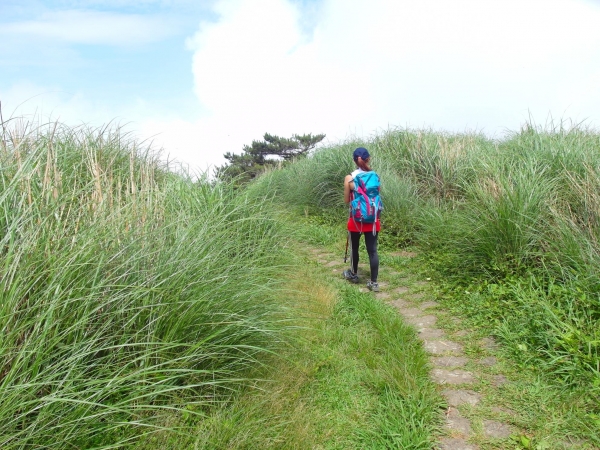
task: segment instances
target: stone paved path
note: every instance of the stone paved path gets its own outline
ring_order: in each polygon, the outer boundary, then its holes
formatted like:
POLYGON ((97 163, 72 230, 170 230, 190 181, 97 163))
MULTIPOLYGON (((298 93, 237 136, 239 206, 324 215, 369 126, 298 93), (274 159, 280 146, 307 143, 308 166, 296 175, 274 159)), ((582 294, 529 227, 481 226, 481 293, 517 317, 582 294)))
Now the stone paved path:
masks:
MULTIPOLYGON (((438 450, 475 450, 481 448, 473 442, 490 441, 498 441, 509 438, 515 431, 509 424, 487 419, 475 427, 466 413, 481 402, 482 396, 471 388, 482 382, 481 375, 474 369, 470 359, 465 353, 463 345, 449 336, 447 331, 437 325, 438 315, 443 312, 437 303, 431 300, 427 300, 425 295, 416 295, 415 288, 407 288, 405 292, 398 290, 392 303, 407 322, 415 327, 426 351, 430 354, 430 361, 432 368, 431 377, 440 387, 448 405, 445 415, 445 429, 447 436, 442 437, 438 446, 438 450)), ((491 349, 492 341, 486 341, 486 349, 491 349)), ((487 364, 493 364, 492 357, 488 357, 487 364)), ((390 271, 388 275, 397 275, 390 271)))
MULTIPOLYGON (((448 406, 445 412, 445 436, 440 437, 436 450, 480 450, 480 445, 489 444, 503 449, 503 443, 510 447, 510 436, 518 432, 511 425, 480 413, 474 414, 475 409, 487 399, 477 391, 484 384, 498 390, 509 381, 503 374, 487 375, 477 367, 493 367, 496 363, 496 359, 492 354, 497 345, 490 337, 477 342, 479 357, 473 357, 465 353, 464 346, 460 341, 468 337, 468 331, 460 331, 452 334, 438 324, 439 319, 447 318, 447 312, 442 309, 439 304, 427 296, 428 280, 406 280, 405 285, 397 287, 394 283, 379 282, 381 292, 374 294, 379 300, 387 302, 396 308, 406 321, 414 327, 423 343, 424 348, 430 355, 431 377, 439 386, 441 394, 445 397, 448 406), (487 355, 481 359, 481 354, 487 355)), ((341 276, 346 265, 337 256, 314 249, 313 253, 319 263, 341 276)), ((380 271, 380 279, 401 280, 404 274, 382 264, 380 271)), ((488 410, 495 411, 502 410, 504 418, 511 415, 499 405, 488 405, 488 410)), ((399 252, 396 256, 400 258, 413 257, 409 252, 399 252)), ((359 266, 359 276, 363 281, 367 278, 359 266)), ((363 292, 369 292, 362 283, 356 286, 363 292)))

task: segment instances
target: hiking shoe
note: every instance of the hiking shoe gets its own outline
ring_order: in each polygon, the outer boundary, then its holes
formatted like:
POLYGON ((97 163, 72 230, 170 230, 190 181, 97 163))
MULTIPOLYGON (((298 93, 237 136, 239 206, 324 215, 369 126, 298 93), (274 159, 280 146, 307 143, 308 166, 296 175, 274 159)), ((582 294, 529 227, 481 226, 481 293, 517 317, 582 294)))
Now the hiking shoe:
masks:
POLYGON ((357 275, 352 273, 350 269, 343 271, 343 275, 345 279, 355 284, 359 282, 359 279, 357 275))
POLYGON ((369 281, 368 281, 366 286, 367 286, 368 289, 374 292, 379 292, 379 287, 377 282, 369 281))

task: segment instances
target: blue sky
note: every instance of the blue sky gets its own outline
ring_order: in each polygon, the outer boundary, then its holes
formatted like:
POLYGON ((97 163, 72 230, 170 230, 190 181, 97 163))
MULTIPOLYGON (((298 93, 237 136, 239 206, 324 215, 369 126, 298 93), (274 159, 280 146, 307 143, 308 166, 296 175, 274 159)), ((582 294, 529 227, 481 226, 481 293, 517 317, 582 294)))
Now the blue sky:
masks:
POLYGON ((478 130, 498 137, 507 130, 516 130, 531 117, 542 125, 549 118, 582 121, 597 128, 600 121, 600 2, 587 0, 167 0, 20 1, 1 0, 0 11, 0 98, 4 115, 47 117, 74 124, 100 125, 111 120, 123 124, 141 139, 152 139, 165 153, 195 169, 222 163, 222 153, 236 151, 264 134, 326 133, 331 142, 357 135, 365 137, 388 127, 432 128, 453 131, 478 130))
MULTIPOLYGON (((24 94, 41 95, 41 99, 18 98, 31 104, 54 106, 53 98, 69 99, 80 95, 96 109, 111 111, 115 118, 128 121, 127 112, 141 102, 167 116, 182 112, 190 117, 195 114, 197 103, 193 95, 193 78, 191 70, 191 51, 186 48, 185 39, 196 31, 201 19, 210 20, 214 16, 210 9, 212 2, 175 1, 171 2, 149 1, 144 2, 124 1, 9 1, 3 0, 0 9, 3 45, 0 49, 0 93, 13 87, 23 86, 24 94), (44 97, 51 99, 44 103, 44 97)), ((80 118, 81 123, 105 118, 94 115, 80 118)), ((60 116, 62 108, 52 112, 60 116)), ((5 110, 15 105, 5 105, 5 110)))

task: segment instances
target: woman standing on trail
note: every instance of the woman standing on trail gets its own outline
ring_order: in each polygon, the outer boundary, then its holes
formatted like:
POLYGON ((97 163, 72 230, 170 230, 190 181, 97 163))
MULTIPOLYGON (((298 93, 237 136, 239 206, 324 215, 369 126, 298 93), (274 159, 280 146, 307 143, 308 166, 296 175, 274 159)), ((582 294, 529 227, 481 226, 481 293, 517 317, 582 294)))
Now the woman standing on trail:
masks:
MULTIPOLYGON (((377 250, 377 239, 380 228, 380 222, 377 218, 373 223, 358 221, 351 213, 347 223, 348 232, 350 236, 351 250, 350 268, 343 272, 344 278, 354 283, 359 283, 357 273, 359 258, 359 244, 361 234, 364 234, 367 251, 369 258, 371 278, 367 283, 367 286, 371 291, 378 292, 379 288, 377 281, 379 265, 379 260, 377 250)), ((346 204, 350 204, 357 194, 357 188, 354 181, 357 175, 362 173, 373 172, 369 165, 370 155, 366 148, 360 147, 354 151, 353 156, 357 169, 345 177, 344 182, 344 200, 346 204)))

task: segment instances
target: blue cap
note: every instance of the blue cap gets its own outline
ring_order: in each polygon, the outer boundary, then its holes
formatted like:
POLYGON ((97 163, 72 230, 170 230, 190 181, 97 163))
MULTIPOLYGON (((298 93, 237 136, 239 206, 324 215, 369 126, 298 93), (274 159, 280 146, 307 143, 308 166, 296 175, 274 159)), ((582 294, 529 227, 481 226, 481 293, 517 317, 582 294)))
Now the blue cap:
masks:
POLYGON ((356 161, 359 157, 363 159, 364 160, 369 159, 370 155, 367 149, 362 147, 358 147, 360 148, 356 148, 353 154, 353 160, 356 161))

